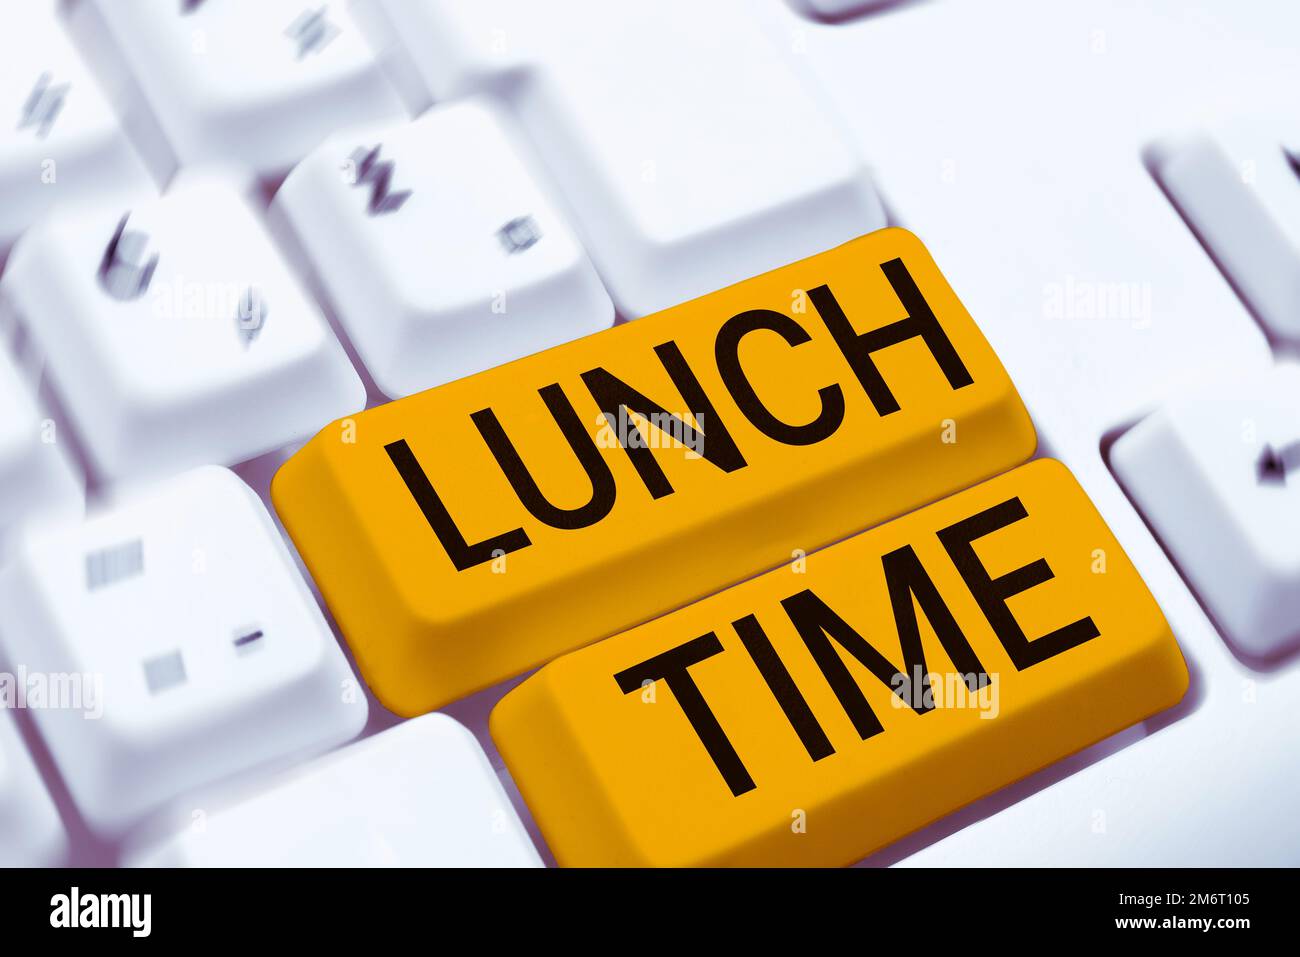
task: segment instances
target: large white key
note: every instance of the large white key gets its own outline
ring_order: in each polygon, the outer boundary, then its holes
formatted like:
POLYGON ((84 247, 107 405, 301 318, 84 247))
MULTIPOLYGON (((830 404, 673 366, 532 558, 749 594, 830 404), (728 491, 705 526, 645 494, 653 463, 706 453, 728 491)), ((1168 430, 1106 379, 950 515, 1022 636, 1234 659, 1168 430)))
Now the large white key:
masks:
POLYGON ((1169 402, 1116 440, 1111 453, 1112 468, 1228 637, 1238 647, 1250 654, 1264 656, 1279 652, 1300 638, 1300 366, 1279 366, 1266 378, 1220 386, 1169 402))
POLYGON ((21 379, 20 373, 6 352, 0 347, 0 534, 20 520, 50 513, 78 513, 83 503, 83 488, 71 465, 53 420, 42 416, 21 379))
POLYGON ((66 835, 55 807, 21 738, 13 718, 4 708, 0 708, 0 867, 29 866, 45 866, 58 863, 66 850, 66 835))
POLYGON ((330 133, 347 125, 405 116, 405 108, 354 23, 344 3, 319 0, 167 0, 90 0, 84 15, 106 31, 182 165, 202 161, 236 162, 267 176, 284 171, 330 133))
POLYGON ((188 827, 157 842, 144 843, 126 856, 133 866, 275 867, 540 867, 540 859, 487 758, 471 733, 449 716, 430 714, 408 721, 306 766, 241 802, 204 810, 201 827, 188 827))
POLYGON ((248 206, 223 182, 205 179, 192 182, 160 199, 134 208, 55 216, 28 231, 14 249, 0 291, 22 317, 47 358, 49 371, 100 473, 112 477, 173 471, 205 463, 234 464, 278 447, 364 406, 364 387, 315 304, 306 296, 248 206))
POLYGON ((319 751, 357 735, 365 723, 368 708, 342 653, 259 498, 230 470, 209 466, 188 472, 85 522, 28 531, 0 581, 0 634, 10 661, 34 671, 84 677, 102 683, 102 713, 44 709, 33 713, 78 807, 95 830, 117 834, 166 801, 237 772, 319 751))
POLYGON ((1259 121, 1236 121, 1215 131, 1159 143, 1151 152, 1153 170, 1175 204, 1254 312, 1273 336, 1300 343, 1300 165, 1300 142, 1289 142, 1259 121))
POLYGON ((153 185, 145 168, 125 136, 109 104, 82 63, 56 17, 56 0, 6 5, 0 30, 0 252, 4 251, 28 225, 56 205, 67 205, 118 193, 130 195, 151 191, 153 185))
POLYGON ((452 1, 367 0, 356 8, 379 45, 403 48, 434 99, 447 99, 484 89, 509 103, 578 218, 579 231, 621 313, 636 318, 818 252, 885 225, 886 217, 862 162, 740 0, 624 0, 614 3, 597 0, 478 0, 471 4, 452 1))
POLYGON ((389 397, 401 397, 603 329, 613 322, 613 306, 583 249, 517 157, 515 146, 488 100, 475 100, 434 108, 411 124, 333 138, 294 169, 274 200, 287 217, 334 302, 336 311, 377 384, 389 397))

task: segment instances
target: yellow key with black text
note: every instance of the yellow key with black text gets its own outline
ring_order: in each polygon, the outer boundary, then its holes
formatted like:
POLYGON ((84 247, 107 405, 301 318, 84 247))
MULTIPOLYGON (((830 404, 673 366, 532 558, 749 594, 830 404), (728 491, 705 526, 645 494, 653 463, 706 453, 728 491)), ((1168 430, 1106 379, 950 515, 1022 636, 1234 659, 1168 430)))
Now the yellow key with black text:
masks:
POLYGON ((585 866, 843 865, 853 862, 931 821, 1178 702, 1189 684, 1185 662, 1155 601, 1082 489, 1062 464, 1044 458, 603 642, 551 662, 504 697, 490 716, 492 737, 559 864, 585 866))
POLYGON ((886 229, 676 307, 359 414, 327 426, 284 465, 271 484, 274 505, 342 630, 368 683, 387 707, 406 716, 430 710, 1020 463, 1037 444, 1031 422, 1005 370, 921 243, 904 229, 886 229))

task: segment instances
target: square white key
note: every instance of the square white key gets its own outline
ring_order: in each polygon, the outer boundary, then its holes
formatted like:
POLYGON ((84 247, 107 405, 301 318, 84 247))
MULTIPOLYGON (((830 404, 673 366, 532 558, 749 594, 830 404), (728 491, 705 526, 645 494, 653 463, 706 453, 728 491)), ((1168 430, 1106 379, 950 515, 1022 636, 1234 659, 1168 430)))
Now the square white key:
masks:
POLYGON ((529 173, 495 110, 481 98, 434 108, 413 123, 332 138, 293 170, 274 199, 303 245, 365 365, 381 389, 390 397, 401 397, 606 328, 613 322, 613 305, 572 231, 529 173))
POLYGON ((440 102, 482 92, 503 104, 516 119, 560 190, 599 273, 622 315, 635 319, 823 251, 886 225, 885 215, 865 163, 788 56, 744 0, 473 0, 357 0, 357 13, 378 47, 404 52, 403 73, 421 79, 427 99, 440 102))
POLYGON ((352 19, 346 3, 317 0, 261 0, 251 3, 217 0, 89 0, 86 15, 102 28, 131 76, 181 164, 225 160, 268 176, 285 170, 333 131, 350 125, 407 116, 406 109, 352 19))
POLYGON ((1111 464, 1117 476, 1233 645, 1255 656, 1268 656, 1294 645, 1300 636, 1300 367, 1280 365, 1265 379, 1219 386, 1168 402, 1119 438, 1111 449, 1111 464))
POLYGON ((238 801, 203 809, 201 826, 187 827, 156 841, 144 841, 126 856, 132 866, 195 867, 540 867, 540 858, 475 736, 449 716, 431 713, 408 721, 295 770, 238 801))
POLYGON ((33 713, 79 808, 95 830, 117 834, 169 800, 229 775, 323 750, 357 735, 366 721, 367 704, 339 647, 260 500, 237 476, 222 467, 201 467, 81 523, 29 531, 0 580, 0 633, 9 661, 35 672, 88 676, 102 688, 100 712, 44 709, 33 713))
POLYGON ((84 502, 82 484, 71 464, 54 420, 42 415, 7 352, 0 348, 0 539, 15 523, 47 514, 79 514, 84 502))
POLYGON ((0 36, 0 252, 7 248, 28 225, 58 205, 67 206, 113 194, 140 196, 153 192, 153 183, 104 96, 82 62, 57 18, 55 0, 37 0, 5 6, 0 36))
POLYGON ((1153 169, 1166 191, 1231 281, 1268 330, 1275 337, 1300 343, 1300 173, 1294 156, 1300 157, 1300 140, 1287 140, 1279 130, 1256 118, 1224 123, 1212 132, 1162 142, 1152 151, 1153 169))
POLYGON ((67 838, 57 811, 19 734, 14 719, 4 707, 0 707, 0 867, 31 866, 49 866, 60 862, 66 852, 67 838))
POLYGON ((134 207, 54 216, 30 230, 16 246, 0 284, 0 295, 14 307, 45 355, 50 374, 99 472, 109 478, 165 473, 206 463, 235 464, 291 442, 364 405, 364 386, 319 311, 287 267, 254 214, 234 190, 218 179, 191 180, 160 199, 134 207))

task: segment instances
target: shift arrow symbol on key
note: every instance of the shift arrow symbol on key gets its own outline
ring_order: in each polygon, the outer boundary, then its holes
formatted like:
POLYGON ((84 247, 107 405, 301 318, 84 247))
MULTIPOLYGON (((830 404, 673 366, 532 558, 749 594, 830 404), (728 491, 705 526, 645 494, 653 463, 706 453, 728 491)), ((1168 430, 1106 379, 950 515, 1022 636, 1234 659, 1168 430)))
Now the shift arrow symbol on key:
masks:
POLYGON ((1270 443, 1266 443, 1257 462, 1257 474, 1259 483, 1263 485, 1286 485, 1288 473, 1300 465, 1300 440, 1296 440, 1276 447, 1270 443))

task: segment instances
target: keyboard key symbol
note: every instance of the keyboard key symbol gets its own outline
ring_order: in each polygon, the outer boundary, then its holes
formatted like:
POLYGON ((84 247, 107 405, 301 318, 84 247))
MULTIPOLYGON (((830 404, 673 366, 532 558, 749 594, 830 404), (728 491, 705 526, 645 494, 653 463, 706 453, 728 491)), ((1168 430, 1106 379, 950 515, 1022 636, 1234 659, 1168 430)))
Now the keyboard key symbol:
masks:
POLYGON ((146 259, 145 254, 149 246, 149 236, 143 232, 125 230, 130 214, 123 216, 105 250, 99 270, 100 284, 112 297, 121 301, 130 301, 141 297, 147 292, 159 260, 158 254, 154 253, 146 259))
POLYGON ((530 214, 510 220, 498 230, 497 235, 503 247, 509 255, 521 252, 533 246, 542 238, 542 234, 534 218, 530 214))
POLYGON ((240 630, 231 641, 238 654, 242 655, 247 654, 261 647, 261 643, 264 637, 264 633, 262 629, 240 630))
POLYGON ((186 683, 187 678, 182 653, 177 650, 143 661, 147 689, 152 695, 186 683))
POLYGON ((391 192, 391 184, 395 163, 391 160, 379 161, 382 143, 370 149, 358 148, 351 154, 349 165, 353 171, 353 186, 370 184, 371 192, 368 210, 371 215, 380 215, 400 209, 413 192, 409 190, 391 192))
POLYGON ((304 10, 284 31, 285 36, 296 42, 297 46, 296 57, 300 60, 304 59, 307 55, 321 51, 340 33, 339 29, 326 18, 326 7, 323 6, 316 10, 304 10))
POLYGON ((1257 476, 1260 484, 1286 486, 1288 473, 1300 466, 1300 441, 1294 441, 1277 447, 1269 443, 1265 444, 1257 463, 1257 476))
POLYGON ((52 85, 52 75, 47 72, 40 75, 27 99, 23 105, 17 129, 22 130, 35 127, 37 137, 44 138, 48 135, 63 107, 70 85, 66 84, 52 85))
POLYGON ((143 571, 143 542, 138 538, 128 542, 99 550, 88 554, 85 561, 87 589, 91 591, 114 584, 122 580, 139 576, 143 571))
POLYGON ((237 326, 246 346, 251 344, 260 332, 269 313, 269 309, 262 296, 260 290, 250 286, 241 296, 237 311, 237 326))

